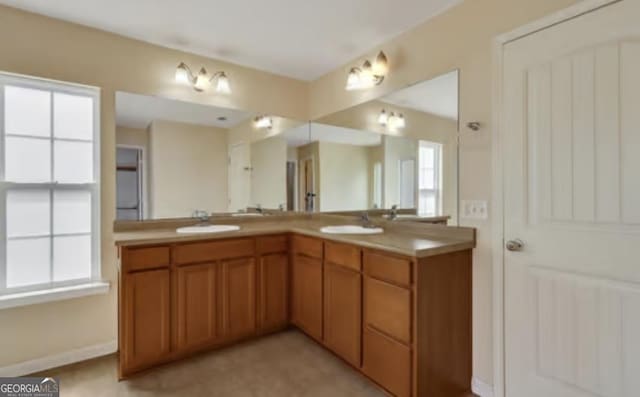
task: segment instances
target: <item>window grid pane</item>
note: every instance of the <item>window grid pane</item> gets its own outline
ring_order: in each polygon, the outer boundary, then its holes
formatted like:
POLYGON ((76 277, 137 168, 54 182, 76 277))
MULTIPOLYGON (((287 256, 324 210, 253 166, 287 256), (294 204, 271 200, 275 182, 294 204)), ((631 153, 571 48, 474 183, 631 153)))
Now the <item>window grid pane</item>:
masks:
POLYGON ((6 204, 0 208, 0 224, 7 232, 4 241, 0 241, 5 247, 5 257, 0 259, 0 271, 6 275, 4 285, 0 285, 0 292, 35 290, 91 279, 94 273, 94 260, 99 260, 95 247, 94 203, 92 198, 99 190, 96 184, 96 159, 95 135, 96 99, 95 93, 80 88, 79 95, 67 92, 57 91, 56 84, 42 83, 42 88, 37 80, 18 78, 20 86, 4 85, 0 81, 0 93, 4 91, 4 106, 0 107, 0 120, 5 120, 0 136, 4 143, 4 153, 0 153, 0 165, 4 165, 4 180, 13 183, 5 193, 6 204), (62 185, 66 183, 72 185, 83 184, 77 187, 62 185), (36 85, 36 88, 25 88, 21 85, 30 86, 36 85), (55 181, 61 188, 50 185, 55 181))

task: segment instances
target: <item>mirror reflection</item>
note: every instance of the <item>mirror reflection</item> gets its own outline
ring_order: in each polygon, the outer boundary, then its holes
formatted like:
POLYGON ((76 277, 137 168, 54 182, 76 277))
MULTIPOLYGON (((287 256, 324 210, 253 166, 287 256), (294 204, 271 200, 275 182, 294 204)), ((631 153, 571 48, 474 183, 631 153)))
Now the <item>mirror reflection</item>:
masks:
POLYGON ((136 220, 187 217, 215 213, 260 214, 263 209, 282 210, 296 207, 292 198, 287 198, 287 143, 279 134, 306 123, 279 117, 258 115, 248 112, 121 92, 116 93, 116 154, 117 220, 136 220))
POLYGON ((426 221, 446 221, 450 224, 457 224, 458 110, 458 72, 454 71, 427 81, 410 86, 378 99, 321 118, 312 122, 309 148, 312 164, 309 168, 312 175, 309 191, 305 195, 308 207, 324 212, 337 212, 384 209, 387 216, 426 221))

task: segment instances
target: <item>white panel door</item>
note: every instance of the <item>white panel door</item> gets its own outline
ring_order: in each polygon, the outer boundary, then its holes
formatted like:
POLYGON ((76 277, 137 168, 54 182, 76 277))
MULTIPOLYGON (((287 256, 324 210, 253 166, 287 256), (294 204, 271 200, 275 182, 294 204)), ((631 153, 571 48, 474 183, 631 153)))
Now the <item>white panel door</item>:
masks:
POLYGON ((228 210, 231 212, 236 212, 240 210, 246 210, 249 204, 251 172, 250 157, 250 146, 244 142, 230 146, 229 151, 229 176, 228 180, 229 194, 229 205, 228 210))
POLYGON ((505 240, 521 239, 525 246, 519 251, 505 250, 505 350, 506 392, 508 397, 535 397, 640 396, 640 22, 640 0, 624 0, 512 42, 504 47, 503 103, 505 199, 505 240))

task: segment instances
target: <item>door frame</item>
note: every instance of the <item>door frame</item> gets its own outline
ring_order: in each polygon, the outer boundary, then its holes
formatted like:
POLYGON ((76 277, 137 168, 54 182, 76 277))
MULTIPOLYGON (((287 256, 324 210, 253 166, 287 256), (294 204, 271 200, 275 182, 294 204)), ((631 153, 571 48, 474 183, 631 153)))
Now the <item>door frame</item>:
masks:
MULTIPOLYGON (((133 149, 140 150, 141 155, 142 171, 140 178, 142 179, 141 184, 141 190, 142 198, 141 202, 142 206, 141 217, 142 215, 142 220, 148 219, 149 215, 148 206, 148 191, 147 187, 148 183, 147 176, 147 158, 146 147, 141 145, 127 144, 116 144, 116 151, 118 148, 129 149, 133 149)), ((116 194, 117 196, 117 189, 116 194)))
POLYGON ((493 393, 489 390, 479 390, 487 385, 474 385, 479 389, 474 391, 484 396, 505 397, 506 376, 505 371, 505 319, 504 238, 504 206, 503 139, 504 131, 502 126, 504 113, 502 98, 503 64, 503 47, 509 43, 553 26, 595 11, 623 0, 584 0, 567 8, 557 11, 542 18, 526 24, 511 31, 497 36, 493 39, 492 50, 493 54, 492 87, 492 122, 493 126, 492 135, 492 233, 492 264, 493 340, 493 393))

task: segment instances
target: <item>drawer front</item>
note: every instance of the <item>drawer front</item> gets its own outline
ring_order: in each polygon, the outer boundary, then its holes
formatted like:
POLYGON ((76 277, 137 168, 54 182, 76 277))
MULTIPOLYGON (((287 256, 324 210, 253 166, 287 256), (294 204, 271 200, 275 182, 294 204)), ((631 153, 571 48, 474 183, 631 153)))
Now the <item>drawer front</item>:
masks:
POLYGON ((279 235, 277 236, 272 236, 258 237, 256 243, 258 255, 276 253, 283 253, 288 251, 288 237, 285 235, 279 235))
POLYGON ((365 328, 363 334, 363 372, 372 379, 397 397, 407 397, 411 395, 411 350, 407 347, 373 330, 365 328))
POLYGON ((365 324, 374 328, 407 345, 411 343, 411 291, 407 289, 367 277, 365 277, 364 304, 365 313, 364 318, 365 324))
POLYGON ((361 270, 361 248, 352 245, 336 243, 327 241, 325 244, 325 260, 333 264, 347 267, 359 271, 361 270))
POLYGON ((127 272, 150 269, 166 267, 170 266, 170 248, 167 246, 161 246, 159 247, 137 248, 126 248, 123 253, 123 257, 122 261, 123 271, 127 272))
POLYGON ((410 260, 387 255, 371 251, 365 251, 363 258, 365 272, 368 276, 405 286, 410 286, 412 281, 411 274, 411 262, 410 260))
POLYGON ((322 240, 316 239, 309 237, 298 235, 294 235, 292 240, 293 250, 297 253, 310 257, 322 259, 323 255, 323 244, 322 240))
POLYGON ((230 259, 254 256, 255 252, 255 245, 253 239, 236 239, 230 240, 217 241, 179 245, 173 248, 174 261, 179 265, 184 264, 205 262, 223 259, 230 259))

